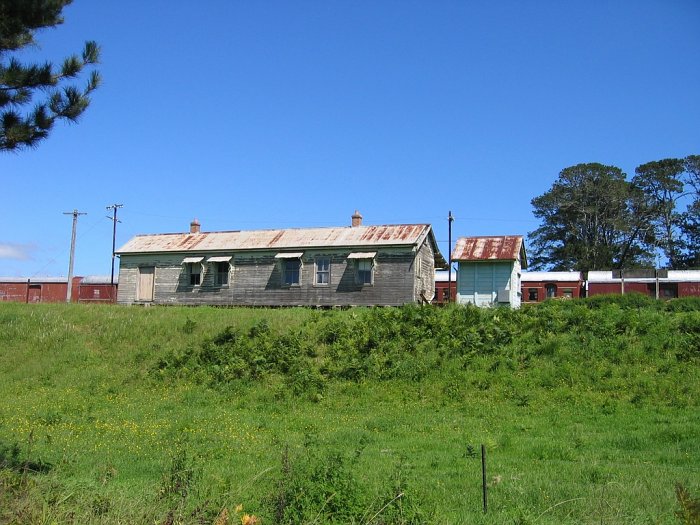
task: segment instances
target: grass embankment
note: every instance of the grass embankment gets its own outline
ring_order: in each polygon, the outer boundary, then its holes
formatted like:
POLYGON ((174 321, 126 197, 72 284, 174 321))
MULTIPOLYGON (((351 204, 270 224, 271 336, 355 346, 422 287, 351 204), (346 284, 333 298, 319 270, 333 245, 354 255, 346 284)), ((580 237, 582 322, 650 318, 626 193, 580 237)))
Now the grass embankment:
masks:
POLYGON ((628 297, 549 303, 519 310, 460 308, 357 309, 340 311, 186 308, 128 308, 109 306, 0 304, 0 523, 238 523, 246 512, 266 523, 679 523, 674 486, 679 483, 695 498, 700 491, 700 302, 687 300, 659 303, 628 297), (479 445, 484 443, 488 454, 489 512, 482 514, 479 445))

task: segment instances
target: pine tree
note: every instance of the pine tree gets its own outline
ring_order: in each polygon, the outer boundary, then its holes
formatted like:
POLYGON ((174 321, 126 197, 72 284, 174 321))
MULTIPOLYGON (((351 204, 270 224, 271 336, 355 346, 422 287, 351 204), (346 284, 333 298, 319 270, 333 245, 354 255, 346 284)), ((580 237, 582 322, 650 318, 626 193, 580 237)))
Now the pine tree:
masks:
POLYGON ((73 0, 0 0, 0 151, 12 151, 27 147, 34 147, 48 136, 56 120, 75 122, 90 104, 90 95, 100 84, 100 74, 94 70, 90 73, 86 85, 81 89, 66 82, 78 77, 85 67, 99 63, 100 48, 94 41, 87 41, 81 56, 74 55, 65 59, 60 67, 48 62, 41 64, 24 64, 10 55, 24 47, 35 44, 34 32, 63 23, 62 9, 73 0), (34 103, 32 110, 26 107, 34 103), (36 101, 35 96, 40 96, 41 100, 36 101))
POLYGON ((627 268, 648 264, 651 260, 652 229, 642 204, 642 196, 628 182, 625 175, 619 168, 595 163, 577 165, 563 169, 550 190, 532 200, 533 214, 542 221, 540 227, 529 234, 531 252, 535 254, 530 261, 531 268, 558 270, 575 270, 582 271, 627 268))
POLYGON ((678 209, 678 201, 686 196, 683 177, 685 168, 683 159, 670 158, 662 160, 649 162, 636 167, 636 176, 632 179, 632 184, 640 190, 644 196, 644 203, 654 227, 659 247, 663 250, 670 268, 679 268, 681 264, 680 243, 680 234, 682 216, 678 209))

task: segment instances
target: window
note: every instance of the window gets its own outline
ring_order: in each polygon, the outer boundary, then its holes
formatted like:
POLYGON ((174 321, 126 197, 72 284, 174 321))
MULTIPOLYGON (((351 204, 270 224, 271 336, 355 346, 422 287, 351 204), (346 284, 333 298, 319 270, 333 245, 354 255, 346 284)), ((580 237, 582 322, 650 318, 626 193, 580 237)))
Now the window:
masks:
POLYGON ((552 298, 556 297, 556 293, 557 289, 556 285, 550 283, 545 286, 546 293, 546 297, 548 298, 552 298))
POLYGON ((678 296, 678 283, 661 283, 659 287, 659 296, 664 299, 677 298, 678 296))
POLYGON ((348 255, 348 261, 355 261, 355 276, 357 284, 366 285, 373 285, 373 276, 375 267, 374 260, 377 252, 355 252, 348 255))
POLYGON ((301 259, 283 259, 283 284, 287 286, 296 286, 300 285, 301 259))
POLYGON ((182 263, 187 273, 187 280, 190 286, 197 286, 201 284, 202 261, 203 261, 204 257, 187 257, 183 259, 182 263))
POLYGON ((529 288, 528 291, 528 301, 536 302, 539 301, 539 297, 538 290, 537 288, 529 288))
POLYGON ((201 265, 198 263, 188 263, 189 273, 189 284, 192 286, 197 286, 201 284, 201 265))
POLYGON ((565 288, 562 292, 562 297, 567 298, 573 298, 573 289, 569 288, 565 288))
POLYGON ((316 259, 315 264, 316 264, 315 285, 326 286, 330 284, 330 257, 321 257, 316 259))
POLYGON ((212 256, 207 259, 208 267, 207 273, 213 275, 206 280, 211 282, 214 286, 227 286, 229 283, 229 275, 231 267, 230 263, 232 256, 212 256))
POLYGON ((220 286, 223 285, 228 285, 229 281, 229 272, 230 266, 229 262, 214 262, 215 276, 215 284, 220 286))
POLYGON ((302 260, 303 252, 294 252, 292 253, 282 252, 275 255, 275 259, 280 260, 281 264, 282 286, 299 286, 301 282, 301 278, 302 260))
POLYGON ((373 261, 370 259, 357 259, 357 280, 359 284, 367 285, 371 285, 373 282, 372 278, 373 270, 373 261))

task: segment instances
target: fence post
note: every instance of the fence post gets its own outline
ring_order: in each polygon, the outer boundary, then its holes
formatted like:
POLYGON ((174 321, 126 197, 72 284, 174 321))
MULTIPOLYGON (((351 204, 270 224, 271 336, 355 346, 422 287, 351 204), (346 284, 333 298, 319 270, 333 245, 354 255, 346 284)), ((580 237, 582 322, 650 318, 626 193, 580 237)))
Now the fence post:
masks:
POLYGON ((486 452, 484 444, 481 444, 482 481, 483 506, 483 512, 486 513, 487 511, 487 485, 486 478, 487 480, 486 473, 486 452))

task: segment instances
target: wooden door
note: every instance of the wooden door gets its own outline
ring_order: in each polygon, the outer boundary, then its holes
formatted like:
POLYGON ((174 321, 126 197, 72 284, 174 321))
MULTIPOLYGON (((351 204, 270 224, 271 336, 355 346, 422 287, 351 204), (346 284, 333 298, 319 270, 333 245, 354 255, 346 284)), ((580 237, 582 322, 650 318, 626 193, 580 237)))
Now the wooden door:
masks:
POLYGON ((29 285, 28 291, 27 302, 32 303, 36 303, 41 302, 41 285, 29 285))
POLYGON ((155 267, 150 266, 148 267, 139 267, 139 276, 137 298, 138 301, 153 301, 154 295, 154 279, 155 267))

